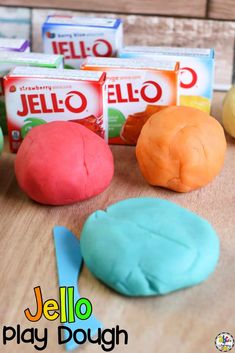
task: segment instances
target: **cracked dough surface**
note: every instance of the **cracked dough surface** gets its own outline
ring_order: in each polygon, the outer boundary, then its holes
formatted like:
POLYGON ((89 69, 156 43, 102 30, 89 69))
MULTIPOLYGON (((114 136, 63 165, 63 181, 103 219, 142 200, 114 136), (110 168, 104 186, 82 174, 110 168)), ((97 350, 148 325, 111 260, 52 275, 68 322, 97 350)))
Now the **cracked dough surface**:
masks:
POLYGON ((15 164, 15 171, 18 183, 24 192, 32 199, 43 204, 58 205, 63 205, 72 203, 87 199, 100 193, 107 188, 113 176, 114 169, 113 156, 108 146, 104 140, 86 128, 76 123, 59 121, 48 123, 34 128, 29 132, 21 145, 16 157, 15 164))
POLYGON ((213 272, 219 257, 219 240, 212 226, 205 220, 194 213, 169 201, 155 198, 134 198, 122 201, 108 207, 105 211, 99 210, 90 215, 83 228, 81 236, 81 249, 86 265, 94 275, 114 290, 128 296, 145 296, 165 294, 179 289, 197 284, 204 280, 213 272))
POLYGON ((226 142, 224 132, 222 127, 217 120, 210 116, 206 113, 190 107, 169 107, 153 115, 146 123, 142 129, 136 148, 136 155, 140 169, 144 177, 150 184, 167 188, 180 192, 187 192, 201 187, 209 183, 219 173, 223 166, 226 147, 226 142))

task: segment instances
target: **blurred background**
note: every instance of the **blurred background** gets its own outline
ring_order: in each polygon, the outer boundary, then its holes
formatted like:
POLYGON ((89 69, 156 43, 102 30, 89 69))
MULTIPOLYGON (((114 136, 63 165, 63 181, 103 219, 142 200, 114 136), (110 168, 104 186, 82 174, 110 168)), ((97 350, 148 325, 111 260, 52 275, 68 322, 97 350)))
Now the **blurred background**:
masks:
POLYGON ((195 47, 215 47, 216 54, 215 88, 227 88, 235 79, 234 69, 235 65, 235 0, 162 0, 88 0, 41 0, 37 2, 33 0, 2 0, 0 4, 0 37, 15 37, 31 39, 33 51, 42 51, 41 30, 41 25, 48 14, 77 14, 83 16, 99 16, 120 17, 124 19, 124 44, 195 47))

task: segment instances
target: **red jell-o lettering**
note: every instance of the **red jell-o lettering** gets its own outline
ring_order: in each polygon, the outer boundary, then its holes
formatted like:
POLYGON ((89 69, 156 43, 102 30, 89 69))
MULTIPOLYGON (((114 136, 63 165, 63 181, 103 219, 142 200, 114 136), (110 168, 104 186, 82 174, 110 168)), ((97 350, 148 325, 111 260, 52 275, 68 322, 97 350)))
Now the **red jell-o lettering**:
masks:
POLYGON ((105 74, 103 72, 95 73, 86 73, 83 71, 67 70, 45 69, 41 68, 17 67, 4 79, 9 137, 12 152, 16 152, 23 137, 25 137, 30 129, 38 125, 53 121, 71 121, 85 126, 101 137, 107 140, 107 127, 106 104, 104 93, 105 74))

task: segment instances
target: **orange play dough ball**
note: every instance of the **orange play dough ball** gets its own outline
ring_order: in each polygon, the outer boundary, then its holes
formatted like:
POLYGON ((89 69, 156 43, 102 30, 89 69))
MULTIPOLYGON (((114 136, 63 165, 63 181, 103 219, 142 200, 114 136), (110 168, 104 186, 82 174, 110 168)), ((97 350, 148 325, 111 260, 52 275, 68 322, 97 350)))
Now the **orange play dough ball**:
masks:
POLYGON ((165 109, 153 115, 146 123, 142 129, 136 148, 136 155, 141 172, 149 184, 163 187, 180 192, 187 192, 201 187, 209 183, 221 170, 223 165, 226 148, 226 141, 223 129, 217 120, 206 113, 194 108, 181 106, 173 106, 165 109))

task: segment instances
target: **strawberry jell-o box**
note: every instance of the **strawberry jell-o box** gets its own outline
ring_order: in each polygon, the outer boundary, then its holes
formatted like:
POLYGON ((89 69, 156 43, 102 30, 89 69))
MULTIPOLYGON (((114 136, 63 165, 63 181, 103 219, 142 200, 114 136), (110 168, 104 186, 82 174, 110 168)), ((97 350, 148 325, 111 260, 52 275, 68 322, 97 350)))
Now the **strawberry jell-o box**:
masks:
POLYGON ((4 51, 21 52, 30 52, 30 43, 28 40, 15 38, 0 38, 0 51, 4 51))
POLYGON ((4 134, 7 134, 6 112, 5 109, 5 100, 3 86, 3 77, 13 68, 17 66, 32 66, 36 67, 59 68, 63 68, 63 56, 59 55, 51 55, 38 53, 18 52, 14 52, 0 51, 0 125, 2 129, 4 134))
POLYGON ((110 58, 87 58, 81 68, 84 70, 98 70, 105 71, 107 75, 106 84, 108 111, 109 137, 109 143, 114 144, 124 144, 135 145, 142 126, 151 115, 166 106, 178 104, 178 77, 179 63, 174 61, 141 60, 110 58))
POLYGON ((76 70, 51 69, 26 67, 17 67, 4 77, 4 86, 10 147, 12 152, 17 152, 21 142, 29 130, 35 126, 53 121, 70 121, 81 124, 88 128, 103 138, 106 138, 107 124, 104 95, 105 72, 88 72, 76 70))
POLYGON ((66 68, 79 68, 84 58, 88 56, 103 57, 109 57, 116 56, 118 51, 121 49, 123 37, 123 27, 121 19, 103 18, 82 17, 74 16, 55 16, 48 16, 47 19, 43 25, 42 31, 44 47, 44 53, 64 54, 66 68))
POLYGON ((173 59, 180 61, 180 76, 179 83, 180 105, 187 106, 191 106, 206 112, 210 112, 210 109, 213 91, 214 67, 214 50, 205 48, 182 48, 139 46, 127 46, 119 51, 119 57, 124 58, 159 58, 163 60, 173 59))

